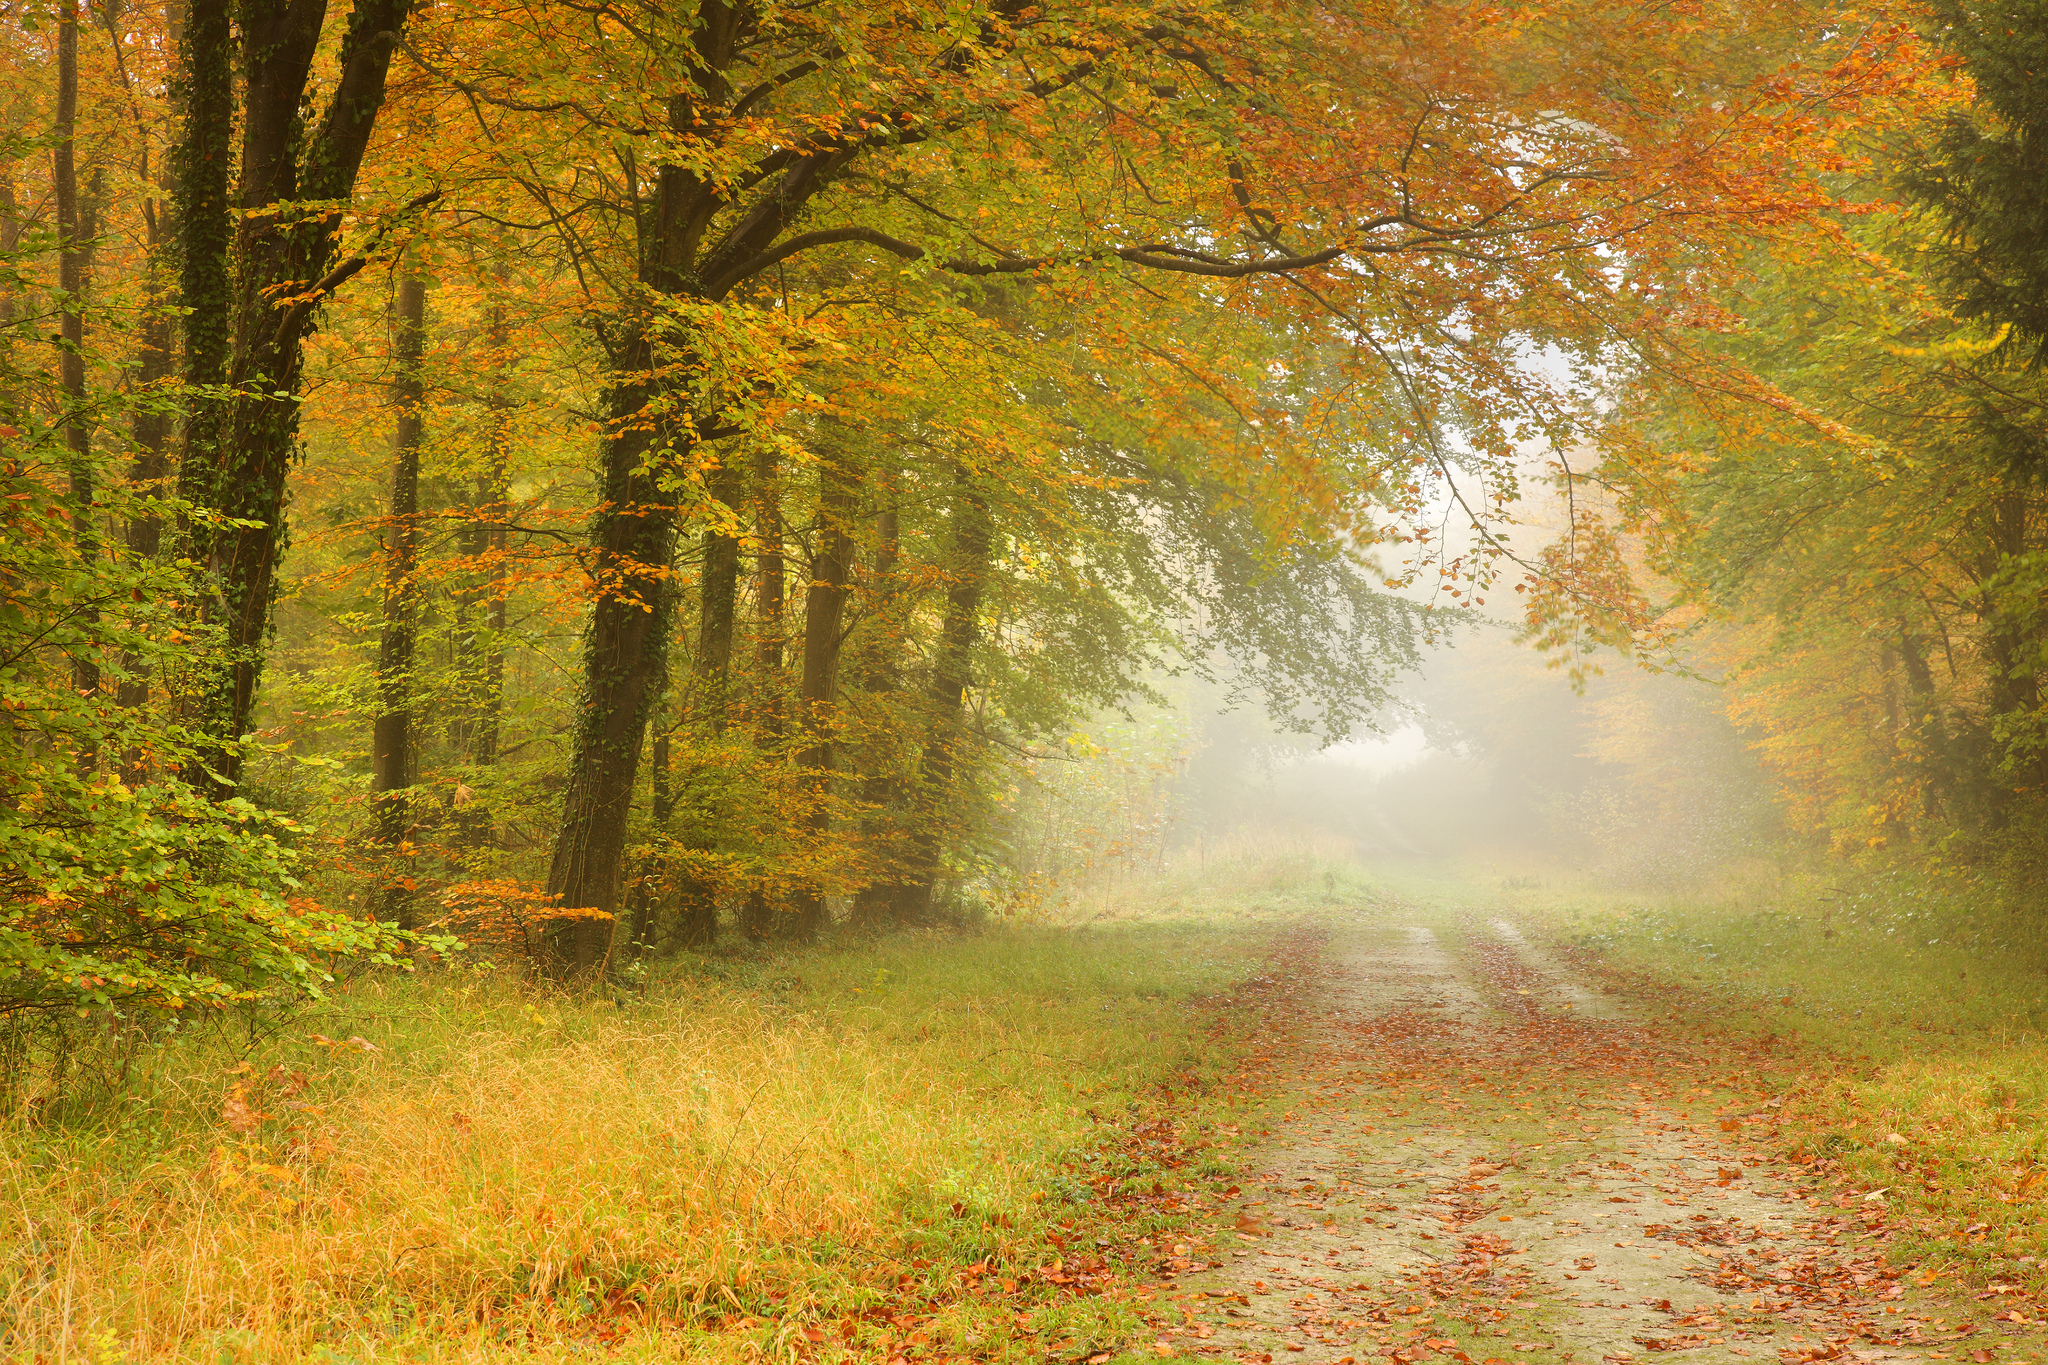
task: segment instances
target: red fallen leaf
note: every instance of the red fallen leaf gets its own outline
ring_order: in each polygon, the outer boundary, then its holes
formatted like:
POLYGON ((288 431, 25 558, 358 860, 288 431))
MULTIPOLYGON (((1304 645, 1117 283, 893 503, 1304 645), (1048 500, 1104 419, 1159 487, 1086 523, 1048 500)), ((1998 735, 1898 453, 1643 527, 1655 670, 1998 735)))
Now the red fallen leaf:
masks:
POLYGON ((235 1085, 224 1099, 221 1114, 222 1121, 235 1132, 245 1134, 257 1128, 263 1120, 271 1117, 268 1113, 252 1109, 246 1101, 247 1082, 242 1082, 235 1085))
POLYGON ((1087 1358, 1086 1365, 1105 1365, 1112 1357, 1112 1353, 1106 1352, 1102 1352, 1087 1358))
POLYGON ((815 1326, 808 1326, 801 1329, 801 1335, 807 1340, 814 1343, 823 1342, 826 1338, 826 1332, 815 1326))

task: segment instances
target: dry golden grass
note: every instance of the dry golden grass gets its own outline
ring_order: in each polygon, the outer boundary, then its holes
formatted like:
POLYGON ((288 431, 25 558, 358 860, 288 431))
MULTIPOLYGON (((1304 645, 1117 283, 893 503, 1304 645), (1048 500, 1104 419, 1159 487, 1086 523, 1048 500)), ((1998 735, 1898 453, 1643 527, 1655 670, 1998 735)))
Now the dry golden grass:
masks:
POLYGON ((0 1135, 0 1341, 11 1358, 177 1361, 559 1358, 605 1341, 624 1358, 787 1358, 800 1328, 981 1259, 1027 1264, 1045 1256, 1046 1190, 1062 1160, 1133 1087, 1229 1064, 1198 1036, 1196 998, 1246 974, 1258 947, 1247 933, 1184 924, 1000 931, 968 939, 917 938, 748 966, 707 962, 622 1003, 557 996, 498 977, 362 981, 329 1011, 242 1055, 218 1038, 164 1049, 132 1098, 64 1130, 20 1124, 0 1135), (372 1046, 314 1042, 315 1030, 372 1046))

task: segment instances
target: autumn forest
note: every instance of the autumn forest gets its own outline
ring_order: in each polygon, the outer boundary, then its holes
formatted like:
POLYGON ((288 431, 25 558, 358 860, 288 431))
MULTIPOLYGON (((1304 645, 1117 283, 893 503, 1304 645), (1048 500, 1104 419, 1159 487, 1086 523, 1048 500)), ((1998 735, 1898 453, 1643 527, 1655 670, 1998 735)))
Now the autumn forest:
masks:
MULTIPOLYGON (((1358 1242, 1356 1341, 1320 1317, 1262 1320, 1249 1269, 1303 1237, 1253 1196, 1255 1172, 1303 1161, 1290 1098, 1378 1076, 1362 1106, 1482 1091, 1512 1126, 1630 1056, 1670 1110, 1804 1094, 1762 1129, 1721 1122, 1701 1201, 1783 1167, 1788 1189, 1901 1187, 1923 1092, 1876 1068, 1929 1053, 1842 1012, 1897 998, 1899 1035, 2042 1028, 2039 898, 2048 891, 2048 6, 1738 0, 1685 4, 719 0, 7 0, 0 14, 0 1203, 0 1354, 23 1360, 1015 1360, 1428 1356, 1532 1365, 1691 1343, 1678 1328, 1493 1327, 1533 1283, 1477 1231, 1416 1263, 1358 1242), (1599 994, 1672 1030, 1619 1045, 1543 1029, 1599 994), (1430 992, 1463 973, 1447 1044, 1359 982, 1430 992), (1316 1020, 1389 1009, 1367 1065, 1316 1020), (1774 1013, 1761 1041, 1713 1022, 1733 997, 1774 1013)), ((1857 1226, 1941 1283, 2043 1287, 2033 1250, 2030 1118, 1910 1166, 1926 1210, 1857 1226)), ((1491 1220, 1556 1140, 1535 1128, 1421 1172, 1491 1220)), ((1758 1279, 1759 1310, 1877 1342, 1890 1314, 1758 1279)), ((2042 1074, 1997 1051, 1957 1067, 2001 1096, 2008 1116, 2042 1108, 2042 1074)))

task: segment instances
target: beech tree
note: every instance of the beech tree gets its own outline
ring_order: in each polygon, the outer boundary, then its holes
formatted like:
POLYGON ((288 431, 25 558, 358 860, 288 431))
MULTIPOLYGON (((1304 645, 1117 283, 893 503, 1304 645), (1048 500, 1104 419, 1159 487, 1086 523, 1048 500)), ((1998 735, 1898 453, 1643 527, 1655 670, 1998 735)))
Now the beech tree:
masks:
POLYGON ((322 114, 307 129, 304 112, 326 17, 325 0, 260 0, 237 7, 198 4, 185 26, 180 76, 182 127, 176 152, 186 384, 198 396, 180 451, 178 493, 195 510, 186 527, 189 554, 207 568, 202 614, 224 627, 223 654, 198 683, 193 708, 212 743, 186 770, 187 781, 220 792, 232 791, 241 768, 240 740, 249 727, 271 621, 289 472, 296 456, 304 346, 324 301, 369 262, 361 253, 342 259, 339 226, 353 193, 384 94, 389 67, 411 0, 359 0, 350 10, 337 59, 339 75, 322 114), (244 102, 235 107, 237 59, 244 102), (229 155, 239 126, 239 158, 229 155))
MULTIPOLYGON (((1528 38, 1499 31, 1490 15, 1437 12, 1394 24, 1308 4, 1250 16, 1218 8, 1124 11, 997 6, 937 22, 917 8, 711 5, 689 11, 606 9, 592 28, 565 10, 529 3, 473 24, 424 26, 409 41, 422 67, 451 92, 573 268, 607 301, 600 335, 610 379, 581 713, 548 888, 568 905, 616 908, 642 735, 663 686, 677 539, 688 521, 706 518, 700 669, 719 673, 737 570, 735 490, 746 440, 774 439, 780 412, 797 402, 833 290, 908 270, 938 297, 1001 278, 1122 308, 1096 342, 1138 347, 1175 388, 1220 384, 1239 421, 1215 452, 1229 478, 1290 480, 1300 496, 1259 499, 1268 532, 1283 541, 1310 519, 1365 525, 1373 499, 1418 506, 1422 485, 1316 460, 1305 430, 1245 421, 1271 402, 1272 374, 1202 372, 1148 334, 1142 314, 1164 286, 1180 297, 1268 318, 1290 346, 1335 344, 1398 432, 1399 466, 1442 467, 1449 431, 1488 469, 1489 499, 1510 497, 1514 432, 1568 427, 1571 404, 1529 376, 1517 348, 1551 343, 1586 355, 1659 323, 1647 301, 1702 243, 1792 215, 1823 197, 1802 148, 1825 135, 1815 114, 1889 79, 1884 36, 1792 81, 1681 26, 1639 15, 1603 23, 1598 51, 1584 47, 1569 7, 1548 13, 1528 38), (558 97, 554 71, 503 54, 544 50, 610 98, 558 97), (1765 170, 1775 189, 1739 200, 1713 189, 1724 167, 1765 170), (1683 95, 1638 77, 1650 54, 1693 72, 1683 95), (1609 280, 1598 262, 1624 242, 1639 272, 1609 280)), ((601 920, 566 941, 564 966, 582 970, 603 956, 601 920)), ((1780 21, 1791 53, 1800 19, 1787 9, 1780 21)))
MULTIPOLYGON (((1163 671, 1206 671, 1329 737, 1366 724, 1430 621, 1387 589, 1435 578, 1444 602, 1483 606, 1511 559, 1506 530, 1532 447, 1652 460, 1653 444, 1602 409, 1615 392, 1737 391, 1767 407, 1787 394, 1696 336, 1724 282, 1837 204, 1844 130, 1928 75, 1910 29, 1774 3, 1635 13, 1571 0, 1533 10, 1195 6, 518 3, 497 8, 253 3, 71 15, 17 53, 51 135, 10 162, 8 318, 51 317, 64 353, 8 371, 38 441, 54 432, 66 462, 33 478, 63 503, 80 608, 110 613, 36 655, 87 700, 59 746, 79 781, 160 786, 210 811, 275 803, 334 815, 334 885, 384 884, 406 858, 407 906, 517 907, 565 976, 709 940, 727 914, 755 937, 817 934, 842 896, 867 926, 943 921, 975 882, 1014 872, 1007 792, 1092 716, 1147 696, 1163 671), (433 314, 406 284, 395 332, 367 287, 386 268, 433 271, 433 314), (58 129, 100 160, 72 164, 60 238, 58 129), (124 606, 113 568, 146 585, 124 606)), ((1534 575, 1539 625, 1628 639, 1648 617, 1615 526, 1590 523, 1534 575)))

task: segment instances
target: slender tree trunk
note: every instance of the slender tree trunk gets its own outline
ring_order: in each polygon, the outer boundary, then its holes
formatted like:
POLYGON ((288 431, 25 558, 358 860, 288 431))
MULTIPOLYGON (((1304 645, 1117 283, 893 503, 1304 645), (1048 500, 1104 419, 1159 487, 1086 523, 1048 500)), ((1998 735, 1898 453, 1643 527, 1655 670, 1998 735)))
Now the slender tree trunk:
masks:
POLYGON ((361 258, 330 276, 337 254, 341 208, 352 195, 374 121, 383 102, 390 59, 411 0, 355 0, 338 57, 338 78, 325 115, 309 138, 304 130, 304 99, 325 16, 325 0, 244 0, 238 11, 242 28, 245 90, 235 279, 228 304, 234 339, 227 412, 188 482, 195 502, 247 524, 230 527, 194 526, 194 549, 209 578, 205 615, 222 628, 221 650, 197 697, 197 719, 210 744, 187 776, 219 794, 235 787, 240 773, 240 738, 250 725, 269 632, 278 561, 284 547, 286 477, 296 452, 304 342, 314 329, 318 305, 361 265, 361 258), (280 308, 279 295, 297 295, 298 301, 280 308))
POLYGON ((1933 818, 1951 798, 1950 739, 1936 696, 1934 679, 1921 644, 1902 620, 1898 624, 1898 649, 1906 684, 1906 713, 1927 778, 1923 798, 1923 811, 1933 818))
MULTIPOLYGON (((22 226, 12 163, 0 162, 0 254, 11 261, 21 245, 22 226)), ((11 278, 0 284, 0 375, 12 374, 13 326, 18 305, 15 288, 11 278)), ((0 388, 0 424, 21 425, 24 419, 21 407, 22 396, 12 388, 0 388)))
MULTIPOLYGON (((806 604, 800 694, 800 719, 807 742, 796 758, 809 790, 804 832, 814 847, 822 844, 830 832, 833 715, 844 610, 856 546, 852 531, 859 499, 859 471, 848 459, 836 455, 821 461, 819 549, 812 562, 806 604)), ((814 941, 826 921, 823 890, 814 882, 801 887, 792 898, 795 932, 800 941, 814 941)))
MULTIPOLYGON (((756 661, 760 688, 760 736, 766 747, 773 749, 780 745, 783 729, 781 678, 784 662, 785 600, 785 560, 777 458, 772 449, 764 449, 758 456, 756 470, 756 505, 758 550, 756 558, 758 630, 756 661)), ((742 911, 741 928, 749 939, 762 940, 771 934, 775 911, 765 889, 758 885, 750 891, 742 911)))
MULTIPOLYGON (((413 684, 419 616, 418 554, 419 471, 424 432, 424 347, 427 282, 414 263, 408 263, 399 281, 395 314, 396 379, 392 396, 397 415, 385 557, 383 619, 377 675, 378 707, 372 735, 372 795, 378 839, 389 855, 404 861, 403 848, 413 823, 409 793, 417 774, 413 684)), ((386 889, 383 917, 412 928, 412 896, 395 885, 386 889)))
MULTIPOLYGON (((81 209, 75 154, 75 128, 78 88, 77 55, 78 29, 77 0, 62 0, 57 33, 57 86, 53 185, 59 239, 59 288, 63 298, 60 317, 61 352, 58 372, 66 403, 64 430, 72 504, 72 531, 79 555, 89 563, 98 558, 100 546, 89 432, 85 416, 86 399, 83 298, 90 266, 91 239, 97 231, 89 210, 81 209)), ((72 659, 72 687, 83 696, 97 695, 101 672, 98 659, 87 649, 72 659)), ((80 764, 89 769, 95 761, 95 751, 88 750, 80 754, 80 764)), ((97 621, 97 609, 87 609, 88 618, 97 621)))
MULTIPOLYGON (((2028 661, 2032 653, 2029 631, 2021 620, 1995 603, 1987 603, 1986 619, 1989 630, 1989 651, 1993 668, 1993 699, 2000 712, 2031 712, 2038 706, 2038 683, 2028 661)), ((2028 552, 2028 496, 2024 489, 2009 489, 2001 493, 1992 507, 1990 550, 1982 577, 1988 580, 2018 563, 2028 552)))
MULTIPOLYGON (((147 400, 132 418, 131 436, 136 452, 128 475, 131 487, 151 499, 161 497, 168 474, 172 423, 169 411, 151 406, 147 400)), ((159 390, 172 373, 173 319, 165 293, 152 288, 151 307, 138 336, 139 361, 135 380, 145 396, 159 390)), ((147 508, 126 523, 125 542, 130 561, 145 564, 156 560, 161 551, 163 522, 157 511, 147 508)), ((149 679, 143 674, 144 660, 130 652, 122 658, 122 677, 116 692, 117 704, 130 709, 145 706, 149 697, 149 679)), ((150 245, 153 268, 161 268, 161 244, 153 227, 150 245)), ((140 779, 139 757, 131 755, 123 763, 130 781, 140 779)))
MULTIPOLYGON (((1990 706, 1995 715, 2034 715, 2040 707, 2039 681, 2032 662, 2038 651, 2028 609, 2013 612, 1999 596, 2013 590, 2009 581, 1998 591, 1983 591, 1980 612, 1985 629, 1984 648, 1990 674, 1990 706)), ((1989 508, 1988 542, 1977 579, 1986 585, 2009 573, 2029 553, 2029 497, 2025 488, 2005 487, 1989 508)), ((2025 786, 2037 790, 2048 780, 2048 754, 2034 753, 2023 756, 2007 752, 2025 786)), ((1987 790, 1994 815, 2001 818, 2010 801, 2009 783, 1993 782, 1987 790)))
MULTIPOLYGON (((698 645, 693 671, 699 694, 697 701, 707 728, 717 734, 725 729, 729 713, 730 668, 736 621, 741 541, 737 535, 715 528, 705 532, 698 645)), ((713 497, 736 515, 741 498, 741 472, 727 462, 714 471, 707 485, 713 497)))
MULTIPOLYGON (((475 477, 470 520, 462 529, 460 544, 470 564, 471 581, 458 596, 460 666, 465 689, 456 738, 472 768, 489 769, 497 763, 502 723, 507 615, 507 576, 509 469, 512 403, 505 393, 504 376, 510 365, 510 327, 502 304, 492 308, 486 337, 491 363, 501 377, 490 403, 491 413, 482 465, 475 477)), ((488 803, 474 802, 473 795, 456 816, 463 840, 471 847, 487 847, 494 839, 488 803)))
MULTIPOLYGON (((730 716, 731 659, 736 622, 741 541, 738 536, 715 527, 705 533, 701 579, 698 642, 692 672, 694 713, 690 718, 712 736, 725 732, 730 716)), ((717 922, 716 886, 697 876, 685 876, 678 885, 677 926, 679 946, 701 947, 715 941, 717 922)), ((741 498, 741 472, 727 461, 714 471, 708 486, 713 496, 736 514, 741 498)))
MULTIPOLYGON (((584 691, 579 703, 562 823, 550 867, 548 889, 564 908, 595 910, 609 916, 618 910, 629 811, 646 723, 663 684, 675 603, 671 572, 679 513, 672 492, 663 488, 645 411, 653 396, 653 348, 644 325, 635 318, 612 343, 610 361, 613 381, 607 395, 608 429, 603 440, 601 504, 593 528, 598 593, 584 637, 584 691)), ((613 932, 608 920, 579 920, 564 926, 553 943, 555 969, 562 975, 582 975, 603 966, 613 932)), ((685 441, 679 427, 672 442, 685 441)))
MULTIPOLYGON (((657 853, 644 864, 630 898, 631 906, 629 948, 636 955, 646 952, 655 931, 655 914, 661 888, 667 884, 671 859, 664 853, 657 853)), ((672 780, 672 732, 667 725, 658 725, 650 753, 652 810, 652 821, 657 830, 665 829, 673 815, 674 799, 672 780)))
MULTIPOLYGON (((128 476, 129 488, 151 501, 164 495, 173 429, 172 416, 159 391, 172 374, 176 334, 173 307, 176 298, 165 247, 175 230, 166 220, 171 210, 166 197, 175 190, 165 160, 152 165, 150 131, 138 106, 133 104, 137 126, 137 178, 156 192, 144 197, 141 207, 145 233, 145 305, 138 340, 137 388, 143 399, 130 421, 134 456, 128 476)), ((147 506, 124 526, 124 541, 130 563, 152 564, 161 553, 163 521, 153 506, 147 506)), ((132 650, 123 654, 115 698, 120 707, 131 710, 147 705, 151 689, 144 658, 132 650)), ((184 5, 175 0, 165 10, 166 46, 179 53, 183 45, 184 5)), ((144 754, 132 749, 122 755, 122 779, 131 786, 147 780, 144 754)), ((115 53, 120 54, 121 38, 115 7, 102 6, 100 13, 115 53)), ((134 101, 134 90, 125 64, 116 63, 124 89, 134 101)))
POLYGON ((971 679, 972 652, 978 637, 980 607, 992 550, 992 527, 984 500, 970 491, 963 491, 954 508, 948 568, 953 578, 929 688, 930 729, 921 757, 910 836, 910 849, 898 907, 899 918, 912 923, 929 919, 943 841, 943 813, 949 806, 957 763, 957 747, 964 730, 963 702, 971 679))
MULTIPOLYGON (((871 699, 887 699, 900 685, 898 662, 903 645, 901 605, 905 598, 897 582, 900 556, 900 522, 898 509, 892 503, 878 516, 878 538, 873 575, 874 621, 867 633, 870 664, 866 684, 871 699)), ((875 769, 862 781, 861 802, 870 809, 864 820, 864 834, 870 848, 886 847, 893 837, 899 793, 893 742, 887 741, 876 750, 875 769)), ((859 892, 854 906, 854 922, 864 928, 878 928, 893 915, 900 890, 886 874, 859 892)), ((893 499, 894 488, 884 492, 893 499)))

